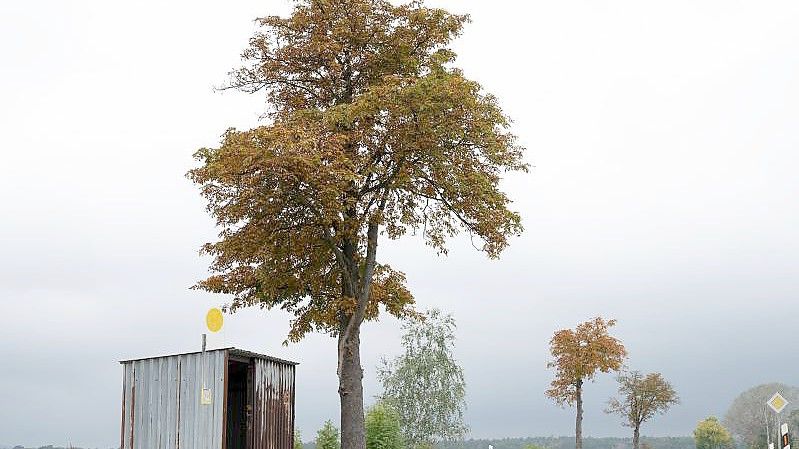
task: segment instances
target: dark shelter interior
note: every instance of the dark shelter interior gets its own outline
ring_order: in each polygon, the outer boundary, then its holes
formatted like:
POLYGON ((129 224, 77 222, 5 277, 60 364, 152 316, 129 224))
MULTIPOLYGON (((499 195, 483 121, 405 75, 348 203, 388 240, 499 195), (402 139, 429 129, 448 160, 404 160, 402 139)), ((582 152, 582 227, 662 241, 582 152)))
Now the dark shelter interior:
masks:
POLYGON ((252 449, 252 421, 253 399, 253 366, 247 363, 230 360, 228 364, 228 375, 226 419, 226 449, 252 449))

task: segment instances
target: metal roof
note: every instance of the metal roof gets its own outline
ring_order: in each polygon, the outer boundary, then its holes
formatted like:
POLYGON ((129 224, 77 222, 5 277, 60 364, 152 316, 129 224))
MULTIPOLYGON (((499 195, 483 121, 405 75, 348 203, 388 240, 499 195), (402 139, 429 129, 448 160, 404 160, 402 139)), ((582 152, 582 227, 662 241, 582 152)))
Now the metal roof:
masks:
POLYGON ((275 362, 293 365, 300 365, 296 362, 282 359, 267 355, 249 351, 235 348, 236 347, 229 347, 231 348, 226 348, 231 354, 247 358, 252 358, 265 360, 269 360, 275 362))
MULTIPOLYGON (((274 362, 292 365, 298 365, 299 363, 282 359, 267 355, 240 349, 233 347, 228 347, 226 348, 210 349, 205 352, 226 351, 233 355, 248 358, 260 359, 265 360, 269 360, 274 362)), ((197 354, 201 353, 203 351, 193 351, 184 353, 172 354, 157 356, 144 357, 121 360, 119 362, 121 364, 138 361, 186 355, 197 354)))

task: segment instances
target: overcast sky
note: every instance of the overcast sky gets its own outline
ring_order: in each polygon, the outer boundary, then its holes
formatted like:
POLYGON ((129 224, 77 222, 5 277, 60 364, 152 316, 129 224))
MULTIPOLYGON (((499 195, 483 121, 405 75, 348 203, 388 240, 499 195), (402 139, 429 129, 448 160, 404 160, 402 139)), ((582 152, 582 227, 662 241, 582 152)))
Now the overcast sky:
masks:
MULTIPOLYGON (((631 369, 662 371, 682 396, 682 405, 644 427, 644 435, 687 435, 706 415, 721 414, 740 391, 767 380, 798 384, 795 338, 799 265, 797 147, 799 143, 799 2, 749 0, 595 1, 430 0, 429 4, 471 14, 473 20, 455 46, 466 74, 499 97, 535 169, 504 183, 527 228, 498 261, 489 261, 463 240, 454 241, 449 257, 438 257, 413 238, 381 245, 381 259, 404 271, 421 307, 439 307, 454 314, 459 324, 457 353, 468 380, 468 419, 474 437, 565 435, 573 433, 573 410, 555 407, 543 394, 553 374, 545 368, 551 333, 598 315, 619 320, 615 333, 628 345, 631 369)), ((0 444, 72 444, 106 447, 118 445, 122 375, 120 358, 198 350, 205 311, 226 298, 187 289, 206 274, 208 260, 198 257, 197 248, 216 234, 197 189, 184 177, 196 148, 216 145, 226 127, 254 127, 264 109, 262 97, 212 91, 236 65, 259 16, 288 12, 289 1, 41 1, 0 2, 0 392, 0 444)), ((308 440, 326 419, 338 417, 334 341, 317 335, 283 348, 288 316, 254 310, 227 317, 224 343, 298 361, 297 424, 308 440)), ((366 326, 362 343, 367 398, 380 393, 374 370, 381 356, 399 352, 399 323, 390 319, 366 326)), ((603 404, 616 388, 607 375, 586 388, 585 433, 594 436, 628 435, 616 418, 603 415, 603 404)))

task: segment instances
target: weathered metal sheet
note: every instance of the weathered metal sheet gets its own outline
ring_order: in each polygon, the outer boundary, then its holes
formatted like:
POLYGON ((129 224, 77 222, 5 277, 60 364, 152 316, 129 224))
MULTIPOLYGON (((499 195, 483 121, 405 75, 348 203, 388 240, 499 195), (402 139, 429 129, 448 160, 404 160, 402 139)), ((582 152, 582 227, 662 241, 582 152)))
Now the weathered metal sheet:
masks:
POLYGON ((224 420, 224 377, 226 362, 225 351, 214 351, 205 353, 206 361, 201 354, 181 355, 181 382, 179 416, 179 429, 180 447, 202 449, 218 449, 222 448, 224 420), (212 404, 208 405, 201 404, 201 393, 204 385, 212 391, 212 404))
POLYGON ((255 405, 253 425, 254 429, 254 440, 253 449, 292 449, 293 445, 295 381, 295 365, 272 359, 255 359, 254 392, 255 405))
POLYGON ((122 449, 222 449, 226 350, 217 350, 205 352, 123 362, 124 379, 123 398, 122 449), (201 392, 204 387, 212 391, 211 404, 201 404, 201 392))
POLYGON ((280 364, 293 365, 298 365, 298 363, 291 361, 274 357, 269 355, 244 350, 232 347, 226 348, 230 354, 236 356, 249 359, 256 359, 269 360, 280 364))
POLYGON ((254 407, 251 422, 252 449, 293 449, 295 377, 295 363, 232 348, 209 351, 123 361, 123 381, 121 449, 225 449, 226 416, 229 356, 235 356, 239 362, 246 362, 251 370, 248 376, 252 382, 251 399, 254 407), (213 394, 209 403, 203 403, 202 392, 205 387, 213 394))
POLYGON ((135 405, 133 401, 134 393, 133 382, 133 378, 134 367, 132 363, 123 364, 123 388, 122 411, 122 420, 121 441, 120 448, 130 448, 129 442, 132 435, 133 412, 132 411, 135 405))

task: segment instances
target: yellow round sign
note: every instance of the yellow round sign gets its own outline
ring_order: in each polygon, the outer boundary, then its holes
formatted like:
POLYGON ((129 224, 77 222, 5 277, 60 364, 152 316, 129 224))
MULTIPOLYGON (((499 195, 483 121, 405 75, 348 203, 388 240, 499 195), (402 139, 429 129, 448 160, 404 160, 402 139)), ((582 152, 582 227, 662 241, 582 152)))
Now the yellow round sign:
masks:
POLYGON ((206 320, 207 328, 212 332, 216 332, 220 331, 223 325, 223 315, 220 309, 216 308, 211 308, 208 312, 206 316, 206 320))

